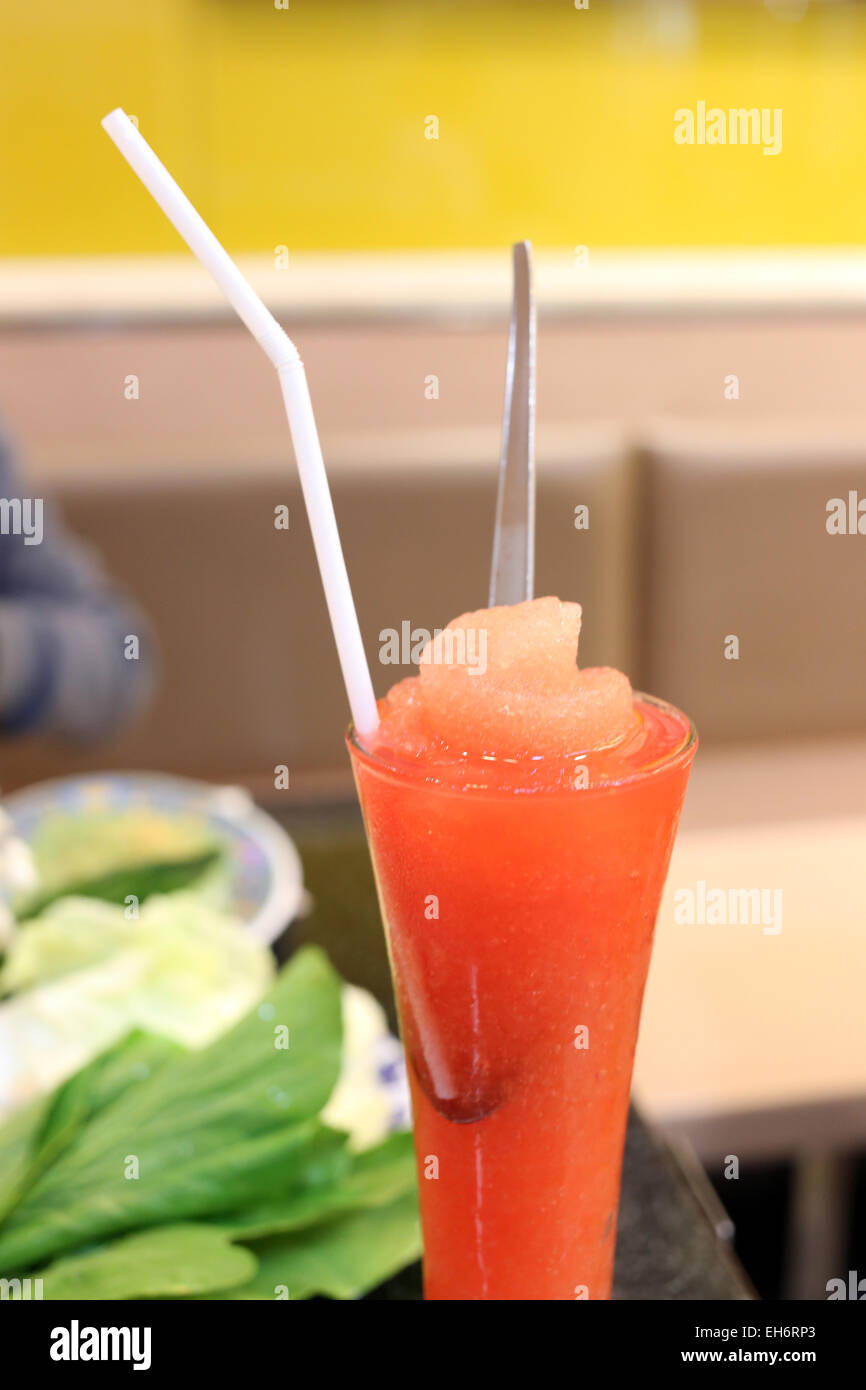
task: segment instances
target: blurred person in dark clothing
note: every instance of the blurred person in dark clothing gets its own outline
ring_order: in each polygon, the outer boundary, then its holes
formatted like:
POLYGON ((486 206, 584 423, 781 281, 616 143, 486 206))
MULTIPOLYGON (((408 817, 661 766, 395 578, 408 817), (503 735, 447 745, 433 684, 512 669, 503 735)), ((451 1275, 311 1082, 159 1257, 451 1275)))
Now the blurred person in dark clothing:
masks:
POLYGON ((0 434, 0 736, 45 732, 71 740, 92 741, 109 735, 133 716, 148 698, 152 685, 152 655, 145 620, 132 603, 114 588, 93 555, 67 532, 41 499, 24 493, 8 439, 0 434))

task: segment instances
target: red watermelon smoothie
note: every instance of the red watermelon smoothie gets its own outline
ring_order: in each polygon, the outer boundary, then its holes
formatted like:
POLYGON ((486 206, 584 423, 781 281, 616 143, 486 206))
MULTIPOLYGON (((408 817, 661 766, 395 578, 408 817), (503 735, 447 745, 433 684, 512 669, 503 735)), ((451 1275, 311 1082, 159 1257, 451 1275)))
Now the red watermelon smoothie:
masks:
POLYGON ((561 1300, 610 1298, 621 1165, 634 1051, 655 920, 696 743, 691 721, 671 706, 633 692, 625 675, 607 668, 577 669, 580 606, 548 598, 459 617, 427 646, 416 677, 398 683, 380 704, 381 725, 363 747, 351 733, 349 743, 377 880, 410 1075, 424 1242, 425 1297, 458 1300, 561 1300))

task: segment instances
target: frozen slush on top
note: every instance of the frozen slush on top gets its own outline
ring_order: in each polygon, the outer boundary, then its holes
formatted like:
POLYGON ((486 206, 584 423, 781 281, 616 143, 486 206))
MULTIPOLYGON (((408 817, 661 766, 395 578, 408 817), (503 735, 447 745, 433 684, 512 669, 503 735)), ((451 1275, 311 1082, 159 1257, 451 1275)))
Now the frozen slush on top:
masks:
POLYGON ((577 652, 581 623, 581 605, 549 597, 465 614, 453 620, 427 644, 420 661, 419 675, 396 684, 380 704, 380 738, 411 753, 436 743, 453 756, 557 757, 610 745, 628 733, 635 720, 631 687, 627 676, 610 668, 577 668, 577 652))

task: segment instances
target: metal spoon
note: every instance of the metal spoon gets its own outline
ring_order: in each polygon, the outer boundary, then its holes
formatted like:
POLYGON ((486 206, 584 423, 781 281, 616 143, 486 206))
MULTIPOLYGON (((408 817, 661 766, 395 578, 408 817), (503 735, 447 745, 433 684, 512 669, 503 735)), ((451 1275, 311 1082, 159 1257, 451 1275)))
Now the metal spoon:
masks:
POLYGON ((534 585, 535 466, 534 461, 536 319, 532 279, 531 244, 525 241, 513 246, 514 286, 507 369, 504 423, 494 537, 489 602, 490 606, 518 603, 533 597, 534 585))

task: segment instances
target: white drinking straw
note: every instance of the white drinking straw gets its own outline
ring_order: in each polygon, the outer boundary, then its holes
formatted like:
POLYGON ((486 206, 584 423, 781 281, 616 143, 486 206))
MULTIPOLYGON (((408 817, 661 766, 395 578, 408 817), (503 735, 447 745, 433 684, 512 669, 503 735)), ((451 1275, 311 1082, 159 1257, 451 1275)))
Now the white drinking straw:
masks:
POLYGON ((105 117, 101 124, 188 246, 210 273, 276 368, 286 409, 312 535, 354 725, 360 735, 369 735, 379 724, 376 703, 341 545, 305 372, 298 350, 255 292, 124 111, 118 108, 105 117))

